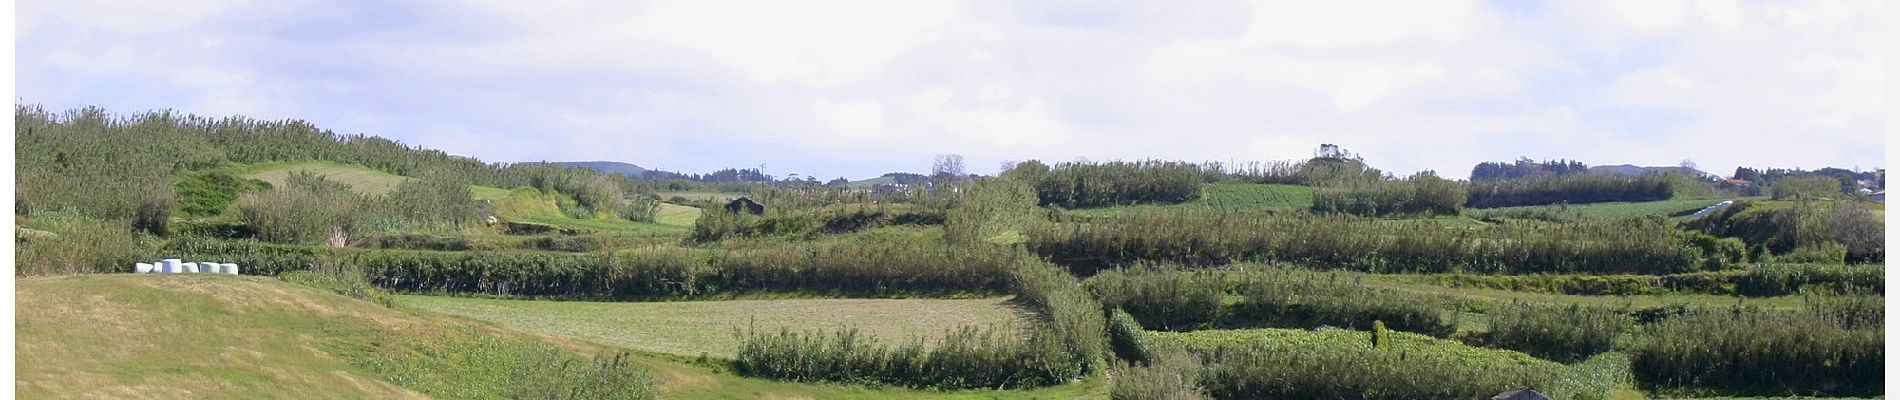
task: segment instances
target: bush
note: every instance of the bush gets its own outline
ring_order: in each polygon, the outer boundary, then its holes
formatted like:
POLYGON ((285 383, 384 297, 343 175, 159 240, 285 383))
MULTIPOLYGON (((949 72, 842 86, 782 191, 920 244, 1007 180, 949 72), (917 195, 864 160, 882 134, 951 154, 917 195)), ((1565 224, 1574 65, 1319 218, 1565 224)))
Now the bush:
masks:
POLYGON ((312 243, 345 239, 354 232, 357 205, 363 200, 346 186, 325 179, 319 176, 301 173, 293 173, 284 187, 261 193, 248 193, 239 198, 239 219, 255 231, 259 239, 276 243, 312 243))
POLYGON ((1614 174, 1567 174, 1553 176, 1549 175, 1507 180, 1479 180, 1468 183, 1468 199, 1464 205, 1474 208, 1485 208, 1557 204, 1563 203, 1578 204, 1609 202, 1636 202, 1669 200, 1675 193, 1671 180, 1666 174, 1648 174, 1637 176, 1614 174))
POLYGON ((1445 301, 1437 297, 1363 286, 1356 278, 1333 273, 1318 273, 1270 268, 1264 271, 1250 272, 1245 276, 1243 303, 1237 305, 1236 318, 1268 326, 1310 328, 1324 325, 1359 330, 1371 330, 1376 320, 1393 329, 1440 337, 1448 336, 1455 331, 1457 316, 1445 317, 1448 307, 1445 301))
POLYGON ((1462 213, 1466 200, 1464 192, 1458 183, 1440 178, 1428 171, 1422 172, 1402 181, 1384 181, 1337 188, 1323 189, 1314 191, 1311 210, 1316 213, 1341 213, 1368 217, 1458 215, 1462 213))
POLYGON ((43 213, 36 217, 31 224, 44 229, 16 228, 16 275, 55 275, 132 272, 134 262, 153 262, 142 257, 146 252, 140 251, 148 245, 122 222, 95 219, 72 212, 59 213, 43 213))
POLYGON ((1513 302, 1507 305, 1499 305, 1487 311, 1491 328, 1485 335, 1487 344, 1523 352, 1539 357, 1567 363, 1580 361, 1599 353, 1610 351, 1617 338, 1632 327, 1634 323, 1627 310, 1577 305, 1557 306, 1513 302))
POLYGON ((1117 367, 1110 391, 1111 400, 1188 400, 1209 398, 1199 388, 1200 373, 1203 367, 1199 359, 1178 346, 1165 346, 1156 355, 1153 365, 1143 364, 1117 367))
POLYGON ((1045 343, 1057 339, 1035 329, 1027 339, 1014 328, 1003 326, 983 329, 968 326, 951 332, 943 339, 926 350, 920 341, 892 347, 881 344, 873 338, 859 336, 854 328, 841 328, 835 333, 796 333, 785 327, 774 333, 759 332, 752 326, 737 332, 742 344, 733 363, 735 371, 742 375, 803 382, 832 382, 875 385, 889 384, 920 388, 959 389, 981 388, 1002 389, 1045 386, 1063 383, 1080 374, 1079 366, 1070 362, 1057 346, 1045 343))
POLYGON ((1004 178, 1030 182, 1037 193, 1039 205, 1053 205, 1068 208, 1081 208, 1150 203, 1180 203, 1200 197, 1200 185, 1205 179, 1200 167, 1191 163, 1154 161, 1091 163, 1087 162, 1059 163, 1052 167, 1033 160, 1018 165, 1003 174, 1004 178))
POLYGON ((1107 307, 1124 309, 1148 329, 1177 331, 1192 330, 1215 320, 1219 311, 1226 284, 1222 275, 1216 271, 1202 270, 1197 271, 1155 266, 1144 266, 1130 269, 1107 270, 1084 281, 1090 292, 1107 307))
POLYGON ((1060 346, 1062 352, 1071 356, 1069 362, 1080 367, 1083 374, 1099 371, 1108 354, 1105 341, 1106 325, 1102 305, 1090 296, 1075 277, 1048 263, 1039 261, 1026 261, 1017 265, 1012 276, 1012 285, 1017 293, 1016 299, 1039 313, 1060 346))
POLYGON ((1836 178, 1827 176, 1797 176, 1779 179, 1770 188, 1771 198, 1775 200, 1792 199, 1816 199, 1839 198, 1844 195, 1842 181, 1836 178))
POLYGON ((1772 312, 1739 308, 1695 310, 1645 326, 1631 351, 1632 370, 1639 383, 1652 390, 1712 390, 1725 395, 1752 396, 1826 395, 1831 396, 1875 396, 1883 393, 1884 339, 1881 329, 1850 329, 1810 314, 1795 312, 1772 312))
POLYGON ((1568 372, 1562 365, 1513 352, 1473 348, 1454 342, 1394 331, 1388 348, 1371 348, 1370 333, 1331 329, 1313 331, 1274 329, 1251 329, 1156 335, 1160 342, 1183 344, 1208 363, 1202 382, 1208 394, 1217 399, 1297 399, 1316 398, 1387 399, 1463 399, 1486 398, 1504 390, 1530 388, 1568 398, 1557 380, 1568 372))
POLYGON ((1126 312, 1120 309, 1112 309, 1107 321, 1108 345, 1118 359, 1122 360, 1134 365, 1147 366, 1154 360, 1150 350, 1148 334, 1134 318, 1126 312))
POLYGON ((1575 272, 1663 274, 1694 271, 1733 263, 1726 254, 1707 254, 1678 229, 1659 219, 1594 220, 1563 224, 1508 223, 1476 228, 1452 228, 1429 222, 1336 217, 1286 216, 1261 213, 1192 210, 1188 211, 1138 211, 1116 216, 1084 217, 1071 222, 1031 226, 1027 246, 1033 252, 1080 271, 1143 261, 1166 261, 1200 265, 1219 264, 1235 261, 1286 262, 1319 268, 1387 272, 1571 273, 1575 272))

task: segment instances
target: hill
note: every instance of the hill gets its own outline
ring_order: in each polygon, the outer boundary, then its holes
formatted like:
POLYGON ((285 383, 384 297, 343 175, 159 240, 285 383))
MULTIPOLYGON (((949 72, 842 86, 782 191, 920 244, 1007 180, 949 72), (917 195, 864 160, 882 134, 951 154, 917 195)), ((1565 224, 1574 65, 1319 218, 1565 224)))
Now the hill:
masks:
MULTIPOLYGON (((240 167, 239 171, 244 177, 266 182, 276 187, 282 187, 290 174, 297 172, 311 173, 349 186, 358 193, 374 195, 387 194, 403 183, 415 179, 361 166, 323 161, 306 161, 308 162, 268 163, 254 164, 240 167)), ((475 185, 468 185, 477 200, 494 200, 506 197, 510 191, 504 189, 475 185)))
POLYGON ((1602 165, 1588 167, 1588 173, 1604 173, 1628 175, 1642 175, 1652 173, 1676 173, 1694 177, 1718 177, 1720 176, 1692 168, 1677 166, 1639 166, 1625 164, 1621 165, 1602 165))
POLYGON ((586 168, 605 173, 618 174, 624 175, 635 178, 643 178, 648 169, 634 164, 621 162, 609 161, 571 161, 569 162, 552 162, 552 164, 565 166, 586 168))

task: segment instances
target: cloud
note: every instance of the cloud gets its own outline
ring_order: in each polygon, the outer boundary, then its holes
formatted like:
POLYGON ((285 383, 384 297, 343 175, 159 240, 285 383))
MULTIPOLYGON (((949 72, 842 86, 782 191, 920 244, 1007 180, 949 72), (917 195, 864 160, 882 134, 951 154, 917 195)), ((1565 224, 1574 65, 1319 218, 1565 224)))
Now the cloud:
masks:
POLYGON ((1473 163, 1522 157, 1578 159, 1593 164, 1670 164, 1688 158, 1717 173, 1737 166, 1873 166, 1882 164, 1885 51, 1876 2, 1774 3, 1723 2, 1206 2, 1187 7, 1128 1, 991 2, 420 2, 383 4, 171 2, 163 7, 32 0, 18 6, 19 97, 57 109, 95 104, 121 113, 164 107, 202 114, 305 119, 338 132, 375 134, 492 161, 607 159, 687 172, 768 163, 768 173, 861 178, 895 170, 923 171, 936 153, 963 153, 973 171, 988 172, 1004 160, 1167 159, 1220 162, 1302 158, 1318 143, 1338 143, 1401 175, 1424 168, 1463 177, 1473 163))

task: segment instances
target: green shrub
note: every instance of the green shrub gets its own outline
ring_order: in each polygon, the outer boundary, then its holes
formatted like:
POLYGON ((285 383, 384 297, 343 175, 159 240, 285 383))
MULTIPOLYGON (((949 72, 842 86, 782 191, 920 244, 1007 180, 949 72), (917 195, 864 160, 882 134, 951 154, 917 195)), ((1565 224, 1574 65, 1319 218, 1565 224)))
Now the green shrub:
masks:
POLYGON ((1596 354, 1610 351, 1617 338, 1633 327, 1634 322, 1627 310, 1577 305, 1559 306, 1514 302, 1499 305, 1487 311, 1490 329, 1485 335, 1488 344, 1566 363, 1581 361, 1596 354))
POLYGON ((284 187, 260 193, 247 193, 238 200, 239 219, 255 231, 259 239, 276 243, 311 243, 345 240, 355 231, 357 206, 363 200, 345 185, 327 180, 319 176, 301 173, 293 173, 284 187))
POLYGON ((1250 271, 1244 276, 1243 292, 1245 299, 1237 305, 1234 318, 1229 324, 1259 324, 1268 326, 1310 328, 1324 325, 1359 330, 1371 330, 1376 320, 1393 329, 1441 337, 1448 336, 1455 331, 1457 316, 1445 318, 1450 306, 1440 297, 1368 287, 1361 284, 1359 278, 1333 273, 1317 273, 1287 269, 1268 268, 1261 271, 1250 271))
POLYGON ((1631 352, 1632 370, 1639 383, 1652 390, 1711 390, 1725 395, 1778 396, 1825 394, 1829 396, 1873 396, 1883 393, 1884 343, 1882 328, 1849 328, 1806 312, 1776 312, 1739 308, 1690 310, 1681 315, 1644 326, 1631 352))
POLYGON ((1487 398, 1504 390, 1530 388, 1564 397, 1558 381, 1568 371, 1561 365, 1514 352, 1474 348, 1450 341, 1394 331, 1387 347, 1375 349, 1369 345, 1371 333, 1331 329, 1312 331, 1276 329, 1248 329, 1156 334, 1158 342, 1183 344, 1208 364, 1202 383, 1208 394, 1217 399, 1287 398, 1418 399, 1462 399, 1487 398))
POLYGON ((1149 348, 1149 338, 1146 330, 1130 315, 1121 309, 1112 309, 1107 322, 1108 345, 1118 359, 1125 361, 1131 364, 1144 366, 1152 364, 1153 356, 1149 348))
POLYGON ((1668 200, 1676 193, 1668 174, 1649 174, 1634 176, 1615 174, 1566 174, 1562 175, 1549 175, 1507 180, 1479 180, 1470 182, 1467 187, 1468 193, 1467 207, 1482 208, 1558 204, 1562 203, 1577 204, 1608 202, 1635 202, 1668 200))
POLYGON ((16 228, 15 275, 54 275, 132 272, 134 262, 152 262, 144 249, 150 246, 122 222, 94 219, 75 212, 40 213, 29 224, 42 229, 16 228))
POLYGON ((1463 188, 1458 183, 1440 178, 1427 171, 1401 181, 1385 181, 1335 188, 1322 189, 1314 192, 1310 209, 1316 213, 1341 213, 1368 217, 1456 215, 1462 213, 1466 199, 1463 188))
POLYGON ((1220 309, 1222 296, 1225 292, 1224 276, 1218 272, 1207 270, 1190 270, 1157 266, 1142 266, 1128 269, 1106 270, 1088 279, 1085 283, 1090 292, 1107 307, 1123 309, 1140 321, 1142 326, 1149 329, 1179 331, 1191 330, 1215 320, 1220 309))
POLYGON ((1770 188, 1771 198, 1775 200, 1792 199, 1815 199, 1838 198, 1844 196, 1842 181, 1836 178, 1827 176, 1797 176, 1779 179, 1770 188))
POLYGON ((1012 275, 1012 286, 1017 294, 1016 299, 1038 313, 1059 344, 1062 353, 1070 355, 1069 363, 1080 366, 1082 373, 1093 373, 1101 370, 1102 363, 1108 356, 1105 339, 1106 325, 1102 305, 1090 296, 1075 277, 1052 264, 1036 260, 1018 263, 1012 275))
POLYGON ((1015 179, 1031 183, 1035 188, 1039 205, 1081 208, 1150 203, 1179 203, 1199 198, 1205 175, 1200 167, 1191 163, 1158 161, 1093 163, 1087 162, 1058 163, 1052 167, 1033 160, 1018 164, 1002 174, 1005 179, 1015 179))
POLYGON ((775 333, 761 332, 751 327, 736 331, 742 343, 733 363, 735 371, 742 375, 803 382, 833 382, 873 385, 887 384, 923 388, 952 389, 988 388, 995 389, 1036 387, 1060 384, 1080 374, 1079 366, 1069 362, 1058 346, 1045 343, 1056 339, 1034 329, 1027 339, 1013 327, 1002 326, 986 329, 967 327, 952 331, 941 341, 926 349, 920 341, 892 347, 880 343, 874 338, 860 336, 854 328, 841 328, 835 333, 798 333, 783 327, 775 333))
POLYGON ((1203 366, 1200 359, 1179 346, 1169 345, 1157 350, 1153 364, 1117 365, 1109 398, 1117 400, 1181 400, 1208 399, 1207 395, 1200 390, 1199 383, 1203 366))
POLYGON ((1111 216, 1079 218, 1071 222, 1031 226, 1027 247, 1033 252, 1077 269, 1099 268, 1143 261, 1165 261, 1202 265, 1221 264, 1236 260, 1293 263, 1317 268, 1388 272, 1571 273, 1576 272, 1657 274, 1687 272, 1728 264, 1725 255, 1706 255, 1668 222, 1655 219, 1593 220, 1561 224, 1507 222, 1479 228, 1453 228, 1426 221, 1395 221, 1358 218, 1294 216, 1212 210, 1179 210, 1163 212, 1146 210, 1111 216))

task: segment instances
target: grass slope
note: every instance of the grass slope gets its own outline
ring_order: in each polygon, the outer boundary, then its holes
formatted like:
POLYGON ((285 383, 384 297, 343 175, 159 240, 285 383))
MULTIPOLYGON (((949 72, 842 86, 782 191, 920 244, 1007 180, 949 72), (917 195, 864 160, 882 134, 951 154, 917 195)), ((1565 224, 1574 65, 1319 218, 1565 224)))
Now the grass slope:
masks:
POLYGON ((1489 214, 1508 215, 1514 212, 1537 211, 1549 211, 1561 215, 1588 218, 1623 218, 1647 216, 1653 216, 1686 218, 1686 215, 1725 200, 1741 200, 1726 198, 1682 198, 1666 200, 1645 202, 1619 202, 1572 205, 1554 205, 1507 207, 1479 209, 1467 209, 1467 214, 1476 217, 1489 214))
POLYGON ((521 187, 494 201, 491 211, 498 217, 506 220, 531 222, 552 225, 557 227, 596 232, 623 233, 650 233, 683 234, 689 230, 698 214, 696 209, 690 207, 662 205, 658 215, 659 223, 641 223, 622 220, 603 214, 587 219, 574 218, 561 210, 562 205, 572 206, 576 202, 571 198, 559 193, 545 193, 533 188, 521 187))
MULTIPOLYGON (((315 174, 348 185, 360 193, 378 195, 389 193, 402 183, 416 178, 396 175, 361 166, 321 161, 309 161, 307 162, 267 163, 248 165, 239 168, 239 173, 248 178, 264 181, 274 186, 283 186, 291 173, 301 171, 315 174)), ((491 200, 500 199, 508 195, 509 190, 477 185, 469 185, 477 200, 491 200)))
POLYGON ((342 332, 376 332, 378 336, 411 332, 422 336, 441 327, 386 308, 304 287, 259 277, 122 275, 47 278, 23 277, 16 282, 16 390, 22 398, 82 397, 87 398, 425 398, 420 394, 379 379, 372 372, 352 365, 338 353, 366 345, 373 338, 342 332))
POLYGON ((861 332, 889 342, 919 338, 930 342, 959 326, 1014 323, 1021 327, 1022 312, 1001 298, 944 300, 940 299, 827 299, 614 303, 517 300, 407 295, 398 297, 398 304, 417 309, 489 321, 530 331, 642 351, 687 356, 708 355, 728 358, 739 345, 732 329, 754 323, 762 329, 775 330, 778 326, 828 331, 839 326, 856 326, 861 332))
MULTIPOLYGON (((444 315, 390 308, 270 278, 203 275, 89 275, 64 277, 22 277, 16 281, 15 392, 21 398, 146 398, 150 399, 255 398, 415 399, 438 398, 501 398, 508 394, 483 389, 508 381, 485 363, 492 347, 475 346, 476 351, 444 352, 454 342, 492 343, 498 340, 543 343, 581 354, 617 351, 610 347, 561 337, 524 332, 488 323, 444 315), (372 358, 380 373, 350 360, 379 353, 393 357, 372 358), (453 364, 447 371, 416 372, 416 364, 453 364), (399 386, 385 375, 420 389, 399 386)), ((635 354, 633 361, 651 368, 655 388, 667 399, 977 399, 1106 398, 1106 384, 1100 380, 1029 391, 984 391, 942 392, 782 382, 740 377, 672 357, 635 354)))

